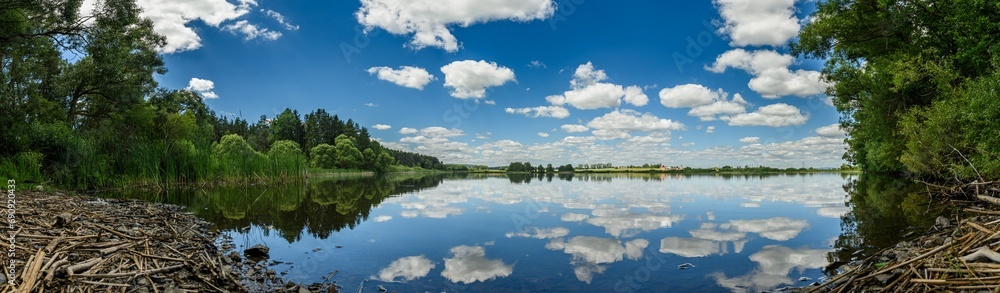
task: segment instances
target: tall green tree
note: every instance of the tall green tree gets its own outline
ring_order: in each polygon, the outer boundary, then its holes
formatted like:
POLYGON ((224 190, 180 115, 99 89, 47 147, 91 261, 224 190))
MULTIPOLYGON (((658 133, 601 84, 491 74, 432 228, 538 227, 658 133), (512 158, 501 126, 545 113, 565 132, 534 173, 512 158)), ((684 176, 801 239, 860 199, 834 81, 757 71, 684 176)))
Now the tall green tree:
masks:
POLYGON ((276 116, 270 123, 270 132, 268 136, 269 143, 273 143, 282 140, 290 140, 300 144, 304 144, 305 136, 303 124, 301 118, 296 110, 286 108, 283 112, 276 116))
POLYGON ((345 169, 356 169, 361 167, 364 159, 363 154, 355 147, 354 139, 343 134, 336 138, 336 143, 335 147, 337 156, 337 167, 345 169))
POLYGON ((900 161, 908 142, 900 124, 904 117, 922 112, 936 102, 946 99, 965 83, 989 75, 997 70, 997 55, 1000 51, 1000 5, 992 1, 971 0, 939 1, 826 0, 818 3, 813 22, 807 24, 791 47, 793 52, 809 57, 827 59, 822 76, 833 85, 827 91, 842 114, 841 125, 849 134, 846 159, 870 172, 894 172, 911 171, 900 161))

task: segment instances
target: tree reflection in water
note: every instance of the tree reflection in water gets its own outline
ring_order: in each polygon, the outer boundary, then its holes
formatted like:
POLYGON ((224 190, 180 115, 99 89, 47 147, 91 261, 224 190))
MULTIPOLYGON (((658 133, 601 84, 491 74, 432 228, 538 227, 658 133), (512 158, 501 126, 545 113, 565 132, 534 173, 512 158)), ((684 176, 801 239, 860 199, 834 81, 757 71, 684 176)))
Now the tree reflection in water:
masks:
POLYGON ((925 185, 903 178, 872 174, 863 174, 855 180, 843 185, 848 197, 847 204, 851 211, 841 216, 841 234, 835 241, 835 250, 829 253, 827 258, 833 264, 841 264, 856 259, 862 259, 884 248, 893 246, 903 240, 908 240, 904 236, 914 237, 921 234, 931 227, 937 217, 948 212, 948 207, 931 202, 925 185))

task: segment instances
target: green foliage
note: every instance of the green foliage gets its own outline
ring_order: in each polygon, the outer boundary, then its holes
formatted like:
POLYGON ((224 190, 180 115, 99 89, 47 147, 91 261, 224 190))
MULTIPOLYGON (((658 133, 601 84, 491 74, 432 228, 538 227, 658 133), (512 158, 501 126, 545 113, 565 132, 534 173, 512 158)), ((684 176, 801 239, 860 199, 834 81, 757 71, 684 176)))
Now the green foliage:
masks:
POLYGON ((903 137, 906 141, 906 148, 899 160, 909 169, 918 174, 943 178, 949 177, 996 179, 1000 178, 1000 119, 1000 107, 996 106, 1000 98, 997 86, 1000 82, 1000 74, 994 73, 993 75, 977 79, 944 99, 936 101, 929 107, 914 109, 903 117, 901 125, 903 137))
POLYGON ((336 138, 336 145, 335 145, 337 161, 336 165, 338 168, 349 169, 355 169, 360 168, 363 162, 364 158, 363 154, 356 148, 352 138, 342 134, 336 138))
POLYGON ((286 108, 283 112, 274 118, 270 123, 268 140, 269 144, 273 144, 278 141, 285 140, 290 140, 300 144, 304 142, 305 137, 303 124, 297 111, 286 108))
MULTIPOLYGON (((953 137, 971 137, 984 131, 976 128, 958 128, 943 120, 967 118, 958 117, 958 98, 953 98, 965 83, 992 75, 997 70, 1000 39, 1000 6, 988 1, 934 1, 828 0, 818 3, 813 22, 807 24, 791 47, 794 54, 827 59, 822 77, 833 85, 827 91, 842 114, 841 125, 849 133, 847 160, 867 171, 885 173, 912 172, 922 176, 943 176, 945 169, 954 169, 963 177, 970 178, 970 172, 958 170, 947 145, 958 143, 953 137), (944 141, 934 143, 935 135, 943 135, 944 141), (924 120, 932 121, 925 125, 924 120)), ((965 141, 967 149, 960 151, 974 157, 991 143, 984 140, 965 141)), ((982 108, 962 108, 973 112, 997 106, 994 98, 991 103, 983 99, 982 108)), ((970 126, 987 120, 972 118, 970 126)), ((988 152, 980 157, 991 157, 988 152)))
POLYGON ((280 176, 296 176, 305 169, 306 163, 306 159, 297 142, 289 140, 282 140, 274 143, 268 152, 267 155, 271 162, 272 168, 282 174, 280 176))
POLYGON ((322 168, 326 169, 335 168, 337 163, 337 158, 336 149, 332 146, 328 144, 323 143, 318 145, 314 147, 310 150, 310 166, 316 168, 322 168))

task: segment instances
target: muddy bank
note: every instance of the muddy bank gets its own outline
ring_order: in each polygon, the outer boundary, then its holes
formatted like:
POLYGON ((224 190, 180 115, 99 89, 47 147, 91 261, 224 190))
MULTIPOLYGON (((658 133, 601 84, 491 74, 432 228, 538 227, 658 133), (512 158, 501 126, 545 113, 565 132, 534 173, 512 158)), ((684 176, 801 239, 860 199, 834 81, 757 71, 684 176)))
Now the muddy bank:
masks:
MULTIPOLYGON (((73 196, 58 192, 22 192, 17 194, 13 229, 6 232, 0 247, 7 252, 2 263, 7 273, 0 276, 0 292, 47 292, 51 291, 74 292, 108 291, 119 292, 336 292, 334 284, 315 284, 304 286, 285 282, 273 271, 267 269, 266 249, 235 251, 233 245, 209 224, 187 212, 181 206, 130 200, 100 199, 95 197, 73 196)), ((0 227, 7 231, 8 223, 0 227)))
POLYGON ((854 261, 840 268, 841 274, 830 278, 820 286, 805 288, 807 292, 1000 292, 1000 215, 1000 199, 995 197, 1000 190, 982 188, 984 192, 976 191, 974 196, 964 196, 974 201, 952 200, 938 204, 950 204, 960 211, 950 218, 938 217, 933 228, 923 235, 911 240, 901 242, 862 260, 854 261))

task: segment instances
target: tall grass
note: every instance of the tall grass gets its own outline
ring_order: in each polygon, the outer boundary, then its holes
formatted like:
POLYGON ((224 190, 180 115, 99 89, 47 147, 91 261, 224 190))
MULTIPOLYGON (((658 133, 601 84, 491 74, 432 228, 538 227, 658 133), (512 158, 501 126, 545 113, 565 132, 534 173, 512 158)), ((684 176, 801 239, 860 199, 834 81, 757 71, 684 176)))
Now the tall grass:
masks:
POLYGON ((139 187, 164 187, 169 185, 224 181, 229 182, 254 183, 303 178, 307 167, 306 159, 296 143, 290 141, 276 142, 267 155, 254 150, 239 135, 228 135, 218 142, 181 140, 169 141, 159 141, 144 139, 127 139, 107 137, 80 137, 73 135, 63 140, 58 152, 41 153, 37 152, 24 152, 11 157, 0 157, 0 178, 40 182, 48 181, 73 189, 97 189, 139 187))

